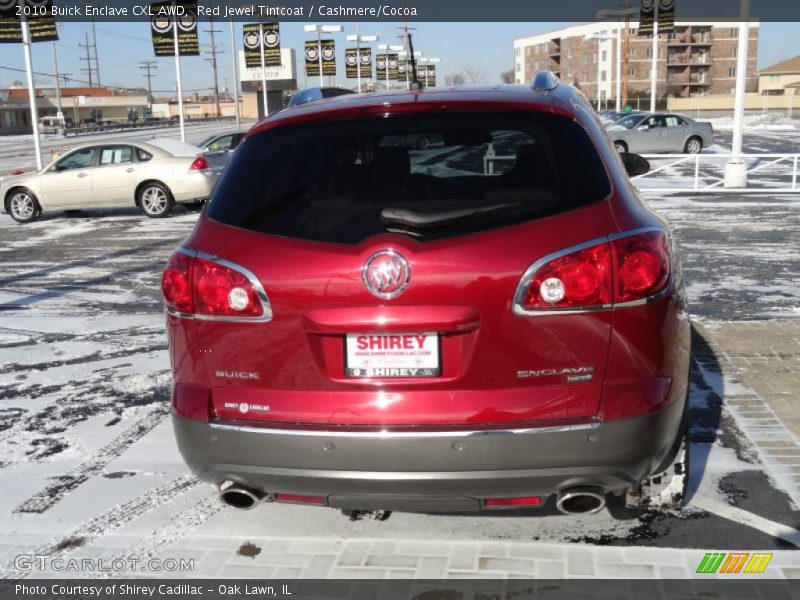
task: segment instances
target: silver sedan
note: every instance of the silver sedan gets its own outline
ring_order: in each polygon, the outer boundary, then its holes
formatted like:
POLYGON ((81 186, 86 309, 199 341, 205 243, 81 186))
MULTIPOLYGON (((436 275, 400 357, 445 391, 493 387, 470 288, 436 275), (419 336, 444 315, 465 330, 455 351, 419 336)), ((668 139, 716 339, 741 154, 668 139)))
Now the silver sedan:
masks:
POLYGON ((42 212, 136 206, 147 216, 155 218, 167 216, 175 203, 196 204, 206 200, 226 163, 217 153, 203 153, 196 147, 172 140, 151 140, 85 145, 72 150, 38 172, 5 179, 0 183, 0 212, 8 213, 14 220, 23 223, 35 220, 42 212))
POLYGON ((607 126, 607 132, 617 152, 627 152, 639 154, 650 153, 664 153, 673 152, 689 154, 695 154, 714 143, 714 132, 710 123, 697 121, 682 115, 663 113, 652 114, 648 113, 633 114, 607 126))

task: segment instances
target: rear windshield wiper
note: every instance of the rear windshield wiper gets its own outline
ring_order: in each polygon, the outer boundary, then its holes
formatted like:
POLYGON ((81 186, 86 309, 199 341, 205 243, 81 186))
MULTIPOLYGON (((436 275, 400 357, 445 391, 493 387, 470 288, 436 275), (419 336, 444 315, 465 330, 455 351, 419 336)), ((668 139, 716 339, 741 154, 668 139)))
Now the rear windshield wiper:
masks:
POLYGON ((521 203, 502 203, 473 208, 468 208, 434 212, 422 212, 403 208, 389 207, 381 210, 381 220, 383 224, 391 226, 401 226, 408 229, 425 230, 471 221, 477 218, 513 210, 520 207, 521 203))

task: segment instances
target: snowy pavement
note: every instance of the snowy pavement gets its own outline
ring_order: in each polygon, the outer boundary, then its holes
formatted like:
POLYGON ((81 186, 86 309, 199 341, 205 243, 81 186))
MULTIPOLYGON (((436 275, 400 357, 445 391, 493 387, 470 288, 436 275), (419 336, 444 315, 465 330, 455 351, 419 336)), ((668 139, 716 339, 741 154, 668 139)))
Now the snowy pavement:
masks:
MULTIPOLYGON (((691 383, 692 456, 689 506, 676 514, 630 515, 614 500, 599 515, 566 517, 549 505, 537 510, 485 515, 446 515, 395 513, 386 521, 348 521, 335 510, 268 503, 246 513, 222 507, 213 489, 189 476, 175 445, 169 420, 169 364, 158 287, 165 256, 190 232, 197 215, 179 209, 169 220, 149 220, 133 210, 90 211, 69 218, 57 213, 25 227, 0 217, 0 430, 0 571, 7 577, 65 575, 51 570, 31 573, 15 557, 31 553, 51 558, 123 558, 127 561, 172 558, 194 560, 193 569, 170 575, 244 577, 692 577, 707 550, 765 551, 774 553, 766 577, 800 577, 796 549, 800 544, 797 479, 766 456, 764 438, 796 444, 797 438, 778 421, 753 427, 746 414, 755 393, 726 369, 715 351, 698 352, 691 383)), ((695 347, 710 348, 703 337, 718 323, 749 318, 776 327, 795 325, 800 314, 800 202, 794 198, 653 198, 652 204, 671 219, 683 249, 692 310, 699 325, 695 333, 695 347)), ((130 575, 154 575, 130 566, 130 575)), ((69 572, 69 576, 92 576, 92 572, 69 572)))

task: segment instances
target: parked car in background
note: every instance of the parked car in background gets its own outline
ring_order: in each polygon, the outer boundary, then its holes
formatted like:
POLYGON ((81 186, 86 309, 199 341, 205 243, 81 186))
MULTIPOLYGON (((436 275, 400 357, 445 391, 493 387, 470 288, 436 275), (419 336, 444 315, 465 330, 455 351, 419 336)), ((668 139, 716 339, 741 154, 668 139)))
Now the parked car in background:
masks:
POLYGON ((292 96, 287 107, 294 107, 314 101, 350 94, 356 94, 353 90, 344 88, 330 87, 318 87, 314 88, 309 88, 295 92, 292 96))
POLYGON ((204 152, 229 151, 234 150, 245 136, 247 132, 228 132, 220 134, 216 134, 205 139, 196 145, 204 152))
POLYGON ((621 153, 626 152, 638 154, 649 153, 666 153, 673 152, 689 154, 695 154, 714 143, 714 134, 712 125, 707 122, 699 122, 685 116, 669 113, 640 113, 624 117, 607 126, 607 132, 616 150, 621 153))
POLYGON ((175 203, 195 204, 206 200, 225 165, 222 155, 227 153, 199 153, 196 147, 173 140, 126 141, 84 145, 68 152, 38 172, 8 179, 0 183, 0 212, 8 213, 13 219, 21 223, 33 221, 44 211, 137 206, 145 215, 156 218, 168 216, 175 203))
POLYGON ((649 168, 642 157, 617 154, 581 93, 543 72, 532 85, 362 94, 278 113, 258 123, 233 155, 194 231, 169 258, 162 280, 173 376, 172 411, 178 446, 188 465, 201 479, 219 486, 222 501, 244 510, 265 501, 298 502, 384 517, 386 511, 475 511, 554 505, 565 514, 601 511, 609 494, 624 495, 629 506, 655 509, 680 507, 686 483, 687 412, 690 366, 690 331, 680 259, 667 222, 642 203, 628 176, 649 168))
POLYGON ((628 116, 634 115, 641 114, 641 112, 637 110, 629 111, 628 112, 622 111, 618 111, 610 110, 599 113, 601 120, 605 123, 614 123, 628 116))

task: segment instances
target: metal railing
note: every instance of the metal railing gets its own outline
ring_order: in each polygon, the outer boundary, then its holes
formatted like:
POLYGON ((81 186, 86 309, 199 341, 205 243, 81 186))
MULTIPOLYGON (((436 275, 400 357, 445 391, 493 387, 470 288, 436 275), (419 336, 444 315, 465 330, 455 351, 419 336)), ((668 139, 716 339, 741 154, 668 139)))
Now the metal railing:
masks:
MULTIPOLYGON (((800 192, 798 181, 798 164, 800 160, 800 153, 790 154, 767 153, 742 155, 701 153, 697 154, 647 154, 641 155, 651 162, 651 169, 648 173, 630 178, 642 193, 740 193, 757 194, 796 193, 800 192), (725 167, 733 159, 739 159, 744 163, 747 182, 747 187, 726 186, 725 167)), ((517 159, 514 155, 497 155, 491 143, 483 158, 485 175, 495 175, 495 163, 513 162, 517 159)))
MULTIPOLYGON (((707 193, 751 193, 760 194, 800 192, 798 184, 798 164, 800 154, 774 153, 740 155, 702 153, 698 154, 647 154, 641 155, 652 163, 649 173, 631 178, 635 185, 644 193, 674 193, 678 192, 707 193), (735 158, 744 162, 747 181, 746 187, 726 185, 725 166, 735 158)), ((728 183, 735 184, 735 179, 731 179, 728 183)))

